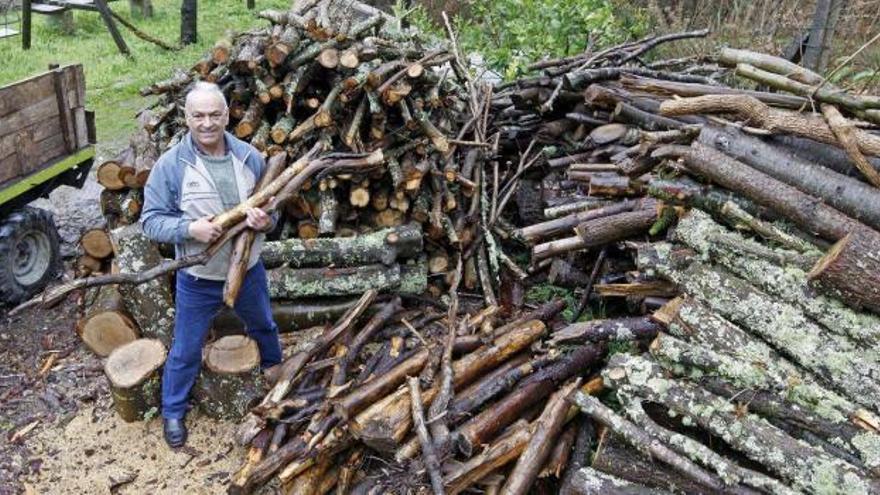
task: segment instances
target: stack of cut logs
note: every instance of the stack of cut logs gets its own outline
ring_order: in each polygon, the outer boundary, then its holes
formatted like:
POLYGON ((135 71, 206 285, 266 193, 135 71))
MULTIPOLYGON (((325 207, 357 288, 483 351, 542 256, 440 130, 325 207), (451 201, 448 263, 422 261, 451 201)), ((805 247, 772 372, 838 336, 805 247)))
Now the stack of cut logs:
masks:
MULTIPOLYGON (((263 395, 255 344, 241 335, 225 336, 208 343, 202 375, 194 392, 202 410, 220 418, 242 418, 238 440, 248 448, 242 467, 230 477, 230 493, 248 493, 270 482, 291 493, 459 493, 467 490, 500 493, 880 493, 880 191, 880 98, 850 94, 786 59, 726 48, 711 60, 644 61, 645 52, 664 42, 707 35, 705 31, 658 36, 531 66, 538 73, 489 90, 470 78, 455 48, 430 48, 382 14, 344 2, 299 1, 288 12, 264 12, 272 27, 223 39, 193 69, 144 90, 162 97, 141 116, 142 127, 127 151, 99 171, 123 199, 138 189, 156 156, 184 135, 182 96, 197 79, 217 82, 230 99, 231 130, 266 154, 269 173, 245 204, 282 212, 283 226, 263 249, 276 319, 283 331, 300 330, 272 389, 263 395), (547 284, 572 290, 580 301, 525 305, 525 289, 547 284), (526 270, 516 265, 520 255, 532 261, 526 270)), ((105 328, 130 327, 128 337, 111 337, 108 330, 81 332, 115 350, 106 365, 119 414, 132 421, 153 410, 173 316, 168 272, 206 260, 204 256, 166 262, 127 215, 116 215, 109 238, 119 272, 75 281, 43 298, 51 301, 70 289, 103 285, 86 317, 105 328), (98 319, 100 307, 115 307, 116 320, 98 319)), ((214 218, 226 233, 211 249, 233 241, 236 247, 225 294, 231 302, 253 235, 245 231, 241 206, 214 218)), ((235 325, 219 318, 215 330, 235 325)))

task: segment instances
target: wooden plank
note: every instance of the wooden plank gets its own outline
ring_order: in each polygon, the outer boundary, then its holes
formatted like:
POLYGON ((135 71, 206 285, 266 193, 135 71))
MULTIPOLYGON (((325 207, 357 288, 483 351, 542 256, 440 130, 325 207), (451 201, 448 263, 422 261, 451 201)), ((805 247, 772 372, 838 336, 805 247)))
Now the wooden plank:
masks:
MULTIPOLYGON (((10 114, 26 108, 34 103, 54 95, 54 77, 52 72, 48 72, 41 75, 0 87, 0 118, 4 118, 10 114)), ((79 88, 80 81, 84 81, 81 64, 72 66, 66 66, 61 69, 64 73, 67 84, 71 91, 68 95, 71 108, 84 106, 85 102, 84 88, 79 88)))
MULTIPOLYGON (((9 134, 13 134, 22 128, 27 127, 36 122, 42 121, 50 117, 59 117, 58 103, 55 94, 32 104, 28 107, 5 117, 1 117, 3 125, 0 129, 0 137, 9 134)), ((82 107, 75 107, 67 112, 75 113, 77 108, 82 107)))
POLYGON ((64 74, 59 68, 53 72, 54 89, 59 110, 59 118, 62 130, 62 134, 66 147, 66 151, 71 152, 75 149, 74 144, 76 140, 75 131, 71 117, 67 95, 68 87, 64 78, 64 74))
POLYGON ((63 137, 59 132, 38 143, 27 143, 26 138, 22 138, 22 147, 19 153, 0 159, 0 183, 12 180, 33 173, 41 168, 46 164, 68 155, 63 137), (24 166, 30 164, 28 168, 24 166))
POLYGON ((61 130, 57 117, 52 116, 42 121, 33 123, 26 127, 18 129, 17 131, 0 137, 0 159, 5 158, 17 152, 17 146, 18 136, 22 134, 27 134, 32 142, 37 143, 46 139, 53 135, 60 134, 61 130))

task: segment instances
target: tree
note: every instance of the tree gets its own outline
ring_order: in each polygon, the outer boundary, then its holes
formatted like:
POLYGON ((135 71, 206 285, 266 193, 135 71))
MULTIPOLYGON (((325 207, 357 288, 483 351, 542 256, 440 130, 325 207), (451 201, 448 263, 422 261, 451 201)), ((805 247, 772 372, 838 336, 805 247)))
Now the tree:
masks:
POLYGON ((802 66, 817 72, 823 72, 826 68, 830 52, 830 48, 840 13, 846 0, 818 0, 816 6, 812 24, 802 60, 802 66))
POLYGON ((197 41, 197 0, 182 0, 181 9, 181 23, 180 40, 182 45, 192 44, 197 41))

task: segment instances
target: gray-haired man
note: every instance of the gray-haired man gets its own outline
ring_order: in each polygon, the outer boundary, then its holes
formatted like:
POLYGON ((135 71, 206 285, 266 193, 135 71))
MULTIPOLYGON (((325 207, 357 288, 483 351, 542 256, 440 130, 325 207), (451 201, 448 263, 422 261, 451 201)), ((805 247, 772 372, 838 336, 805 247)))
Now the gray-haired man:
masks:
MULTIPOLYGON (((153 240, 175 244, 177 258, 203 251, 222 234, 221 228, 210 221, 212 217, 237 205, 251 194, 256 183, 265 171, 265 161, 256 149, 224 131, 229 119, 225 98, 217 85, 198 82, 186 97, 186 121, 190 132, 161 156, 152 170, 145 188, 145 200, 141 220, 145 234, 153 240)), ((187 400, 200 368, 203 344, 212 321, 223 304, 222 295, 232 246, 228 244, 205 264, 177 272, 174 337, 164 369, 162 384, 162 408, 165 441, 172 447, 182 446, 186 440, 185 416, 187 400)), ((277 327, 272 319, 265 271, 259 259, 263 235, 258 235, 253 247, 246 277, 233 309, 245 323, 249 335, 257 341, 261 355, 261 366, 264 370, 282 361, 277 327)), ((273 224, 272 218, 259 208, 247 209, 247 225, 259 233, 269 230, 273 224)))

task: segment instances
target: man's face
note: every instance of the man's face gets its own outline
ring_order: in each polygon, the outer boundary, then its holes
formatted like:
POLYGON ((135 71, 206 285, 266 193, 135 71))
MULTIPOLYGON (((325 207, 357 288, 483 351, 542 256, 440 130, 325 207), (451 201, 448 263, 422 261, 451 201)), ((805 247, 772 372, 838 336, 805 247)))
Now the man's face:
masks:
POLYGON ((207 148, 214 147, 223 140, 223 133, 228 121, 228 112, 225 108, 223 101, 216 95, 209 93, 197 93, 192 95, 186 117, 186 121, 194 139, 201 146, 207 148))

